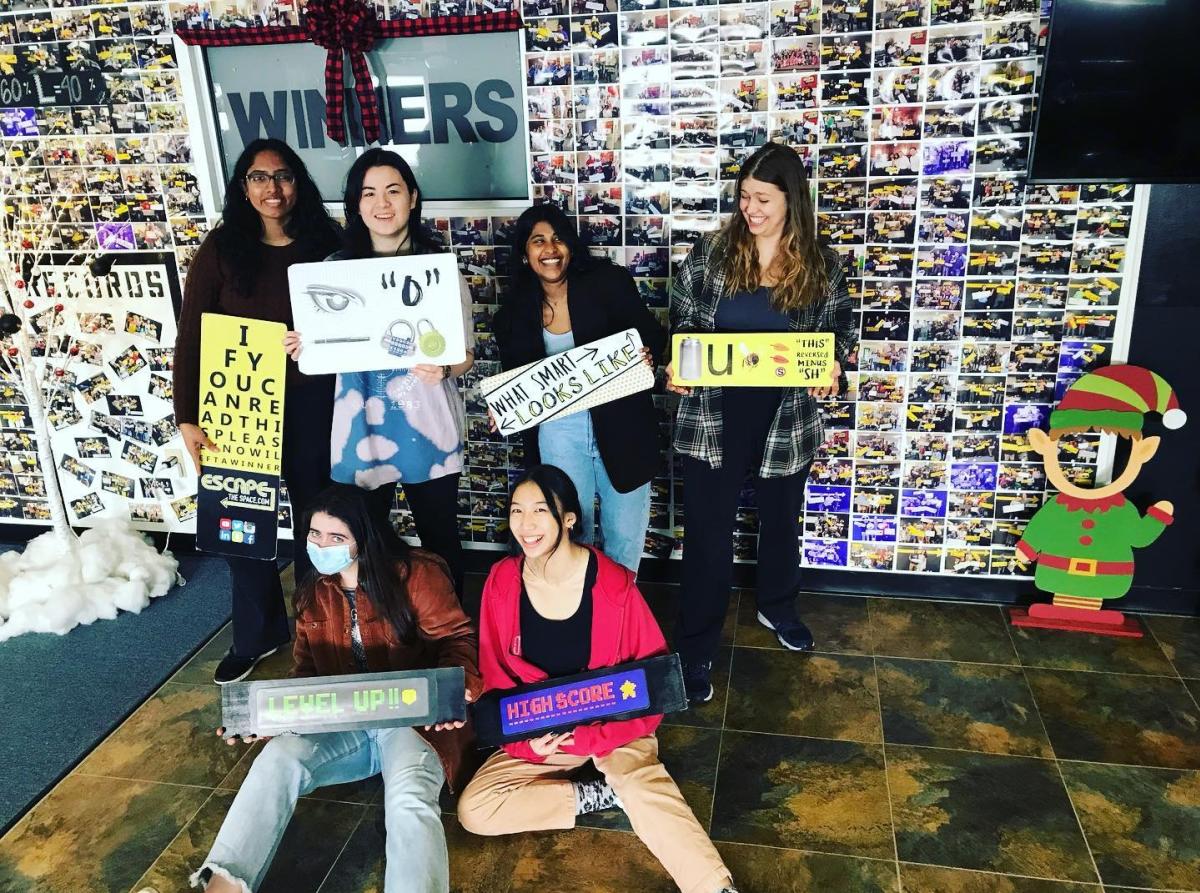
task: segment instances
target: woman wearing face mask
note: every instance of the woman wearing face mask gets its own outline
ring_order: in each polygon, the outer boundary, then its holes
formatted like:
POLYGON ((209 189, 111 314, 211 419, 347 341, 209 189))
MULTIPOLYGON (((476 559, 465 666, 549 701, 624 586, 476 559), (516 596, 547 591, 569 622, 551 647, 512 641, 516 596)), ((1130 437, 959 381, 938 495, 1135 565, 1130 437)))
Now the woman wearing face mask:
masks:
MULTIPOLYGON (((643 358, 651 368, 666 347, 666 333, 642 300, 633 279, 625 269, 590 255, 572 223, 558 207, 544 204, 531 207, 518 218, 512 240, 513 260, 509 290, 494 323, 503 368, 514 368, 631 328, 637 329, 644 345, 643 358)), ((560 467, 571 477, 586 509, 580 519, 581 542, 593 541, 593 504, 598 495, 604 552, 615 561, 637 573, 650 513, 650 481, 660 468, 658 421, 651 393, 647 390, 558 419, 553 419, 523 433, 527 467, 543 462, 560 467)))
MULTIPOLYGON (((386 833, 385 893, 446 893, 449 889, 447 852, 438 799, 443 782, 458 791, 466 777, 474 738, 469 725, 457 721, 420 729, 404 727, 305 735, 288 734, 270 739, 252 765, 205 860, 190 881, 211 893, 240 893, 260 887, 298 799, 317 788, 382 775, 386 833)), ((467 675, 467 700, 474 700, 481 691, 476 635, 461 608, 443 562, 431 553, 410 549, 370 513, 362 490, 336 484, 314 498, 305 541, 316 571, 298 585, 295 598, 296 636, 292 677, 303 677, 461 666, 467 675)))
MULTIPOLYGON (((397 482, 402 485, 422 546, 442 557, 450 568, 457 592, 462 593, 463 557, 457 522, 458 479, 463 465, 464 404, 454 380, 472 368, 474 341, 470 291, 460 274, 459 293, 467 351, 465 361, 452 365, 418 364, 408 370, 338 373, 331 439, 332 479, 367 489, 373 512, 386 521, 394 504, 397 482)), ((328 259, 339 260, 435 253, 444 249, 428 235, 421 221, 421 195, 412 171, 404 158, 393 152, 374 147, 360 156, 348 172, 344 200, 346 225, 345 246, 328 259)), ((290 356, 297 360, 303 347, 298 332, 289 332, 284 342, 290 356)))
MULTIPOLYGON (((485 586, 482 598, 480 663, 486 690, 504 690, 523 684, 612 666, 666 653, 666 643, 629 570, 579 542, 580 504, 571 478, 555 466, 541 465, 529 470, 514 487, 508 508, 514 555, 494 565, 485 586)), ((458 805, 459 818, 465 829, 482 836, 573 827, 577 815, 618 806, 626 811, 634 830, 685 893, 730 893, 733 889, 730 873, 659 759, 655 732, 662 716, 583 724, 564 734, 549 734, 507 745, 488 759, 463 792, 458 805), (591 761, 604 777, 603 781, 572 781, 573 772, 591 761)))
POLYGON ((747 158, 735 185, 740 207, 718 235, 702 237, 694 246, 671 284, 671 332, 833 332, 836 360, 832 383, 814 388, 686 387, 675 385, 668 365, 668 389, 683 396, 677 415, 674 446, 682 462, 686 520, 681 589, 688 597, 681 601, 677 639, 689 698, 700 703, 712 698, 711 669, 728 604, 732 575, 732 529, 742 486, 748 473, 753 479, 760 525, 756 593, 759 622, 773 630, 784 647, 802 652, 814 646, 809 630, 796 616, 794 601, 799 588, 799 541, 804 489, 809 466, 825 436, 815 398, 835 395, 843 388, 841 366, 849 361, 857 343, 857 324, 837 256, 817 246, 813 208, 803 163, 793 149, 771 142, 747 158))
MULTIPOLYGON (((226 190, 221 224, 206 237, 189 269, 174 354, 173 387, 175 416, 185 446, 198 473, 201 450, 217 448, 200 425, 200 334, 202 314, 210 312, 292 324, 287 272, 291 264, 319 261, 340 243, 340 232, 323 207, 318 190, 300 158, 282 140, 262 139, 249 143, 237 160, 226 190)), ((245 678, 258 661, 289 641, 290 633, 276 562, 227 556, 232 582, 233 645, 216 670, 215 680, 219 685, 245 678)), ((287 374, 281 459, 295 519, 306 513, 309 501, 329 484, 327 445, 310 434, 331 424, 334 376, 305 376, 292 366, 287 374)), ((295 576, 298 581, 311 569, 302 543, 295 543, 295 576)))

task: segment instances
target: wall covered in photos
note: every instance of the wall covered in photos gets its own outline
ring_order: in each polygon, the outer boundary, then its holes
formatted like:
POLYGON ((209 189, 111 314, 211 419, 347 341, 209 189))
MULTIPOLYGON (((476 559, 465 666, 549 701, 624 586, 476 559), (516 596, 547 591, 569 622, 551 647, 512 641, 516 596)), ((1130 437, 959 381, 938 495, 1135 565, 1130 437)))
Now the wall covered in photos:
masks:
MULTIPOLYGON (((843 258, 861 321, 862 342, 849 393, 823 407, 830 435, 809 482, 801 559, 805 565, 931 573, 1012 574, 1014 543, 1045 495, 1045 480, 1022 432, 1042 422, 1067 383, 1111 359, 1121 305, 1134 188, 1123 185, 1027 185, 1023 178, 1049 10, 1036 0, 780 0, 748 3, 682 3, 663 0, 524 0, 530 183, 536 201, 555 201, 577 217, 585 237, 632 271, 648 304, 666 320, 671 268, 698 234, 715 230, 735 205, 733 184, 743 159, 768 138, 793 145, 810 167, 821 233, 843 258)), ((183 272, 206 227, 189 150, 170 31, 172 21, 211 28, 294 22, 303 11, 288 3, 214 2, 20 10, 0 16, 0 119, 10 160, 5 189, 15 193, 17 211, 67 190, 73 215, 55 228, 62 249, 112 250, 115 231, 135 249, 173 250, 183 272), (10 173, 19 152, 37 172, 10 173), (87 72, 80 90, 59 75, 87 72)), ((479 360, 471 381, 499 369, 489 320, 505 284, 511 216, 467 216, 431 221, 456 253, 474 295, 479 360)), ((492 544, 504 540, 503 505, 520 447, 491 434, 476 389, 468 389, 468 461, 459 503, 464 540, 492 544)), ((659 394, 664 461, 654 489, 647 555, 678 556, 684 518, 669 451, 669 403, 659 394)), ((376 0, 377 12, 391 18, 489 11, 498 7, 469 0, 376 0)), ((1094 479, 1099 448, 1095 436, 1075 436, 1062 442, 1071 473, 1082 483, 1094 479)), ((751 491, 738 515, 737 555, 752 560, 757 522, 751 491)), ((24 459, 18 440, 4 440, 14 472, 24 459)), ((98 430, 118 456, 127 437, 98 430)), ((114 511, 126 510, 115 493, 99 494, 114 511)), ((151 368, 129 376, 149 391, 151 368)), ((397 522, 412 532, 402 504, 397 522)))

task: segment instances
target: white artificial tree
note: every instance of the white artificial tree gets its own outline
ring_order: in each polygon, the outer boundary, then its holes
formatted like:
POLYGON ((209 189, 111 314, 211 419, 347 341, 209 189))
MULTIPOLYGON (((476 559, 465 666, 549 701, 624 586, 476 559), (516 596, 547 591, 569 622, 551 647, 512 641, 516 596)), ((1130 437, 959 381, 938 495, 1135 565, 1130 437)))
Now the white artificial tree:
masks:
MULTIPOLYGON (((168 551, 161 554, 127 520, 108 519, 78 536, 71 527, 54 456, 47 408, 58 393, 74 401, 68 381, 79 351, 74 336, 66 335, 69 296, 56 296, 53 286, 41 286, 42 267, 53 258, 55 228, 72 204, 86 199, 66 186, 39 197, 30 186, 41 175, 40 150, 34 142, 5 139, 0 180, 0 363, 4 378, 23 395, 27 404, 52 530, 32 540, 23 551, 0 554, 0 642, 26 632, 64 633, 78 624, 116 617, 118 609, 139 612, 154 597, 165 595, 177 578, 177 563, 168 551)), ((67 263, 106 274, 105 263, 94 237, 75 247, 67 263)))

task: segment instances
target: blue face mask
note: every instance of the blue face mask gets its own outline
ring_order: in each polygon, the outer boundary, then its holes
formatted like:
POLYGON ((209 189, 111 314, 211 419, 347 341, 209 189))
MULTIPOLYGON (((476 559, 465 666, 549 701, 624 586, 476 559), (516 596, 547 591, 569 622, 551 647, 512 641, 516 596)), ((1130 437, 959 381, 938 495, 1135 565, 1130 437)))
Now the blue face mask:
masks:
POLYGON ((307 553, 315 569, 322 575, 334 575, 347 568, 354 560, 350 553, 350 548, 349 544, 343 544, 326 547, 321 547, 312 542, 307 542, 307 553))

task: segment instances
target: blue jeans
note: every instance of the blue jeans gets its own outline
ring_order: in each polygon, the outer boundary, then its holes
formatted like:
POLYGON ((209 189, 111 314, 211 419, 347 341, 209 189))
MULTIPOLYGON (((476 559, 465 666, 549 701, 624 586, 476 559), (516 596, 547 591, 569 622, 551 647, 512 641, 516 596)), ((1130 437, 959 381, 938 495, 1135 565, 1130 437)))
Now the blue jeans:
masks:
POLYGON ((614 561, 636 572, 643 552, 650 511, 650 482, 628 493, 619 493, 613 487, 596 444, 589 411, 583 410, 573 415, 547 422, 539 427, 539 449, 542 462, 560 467, 571 479, 579 493, 583 511, 581 522, 583 541, 590 543, 594 536, 593 504, 596 494, 600 499, 600 522, 604 553, 614 561))
POLYGON ((437 800, 445 777, 439 758, 428 743, 411 728, 389 728, 360 731, 276 737, 269 741, 249 771, 200 870, 191 876, 191 884, 198 887, 204 867, 251 890, 257 890, 268 870, 299 797, 319 787, 362 780, 383 772, 386 846, 385 893, 449 893, 448 853, 437 800))

